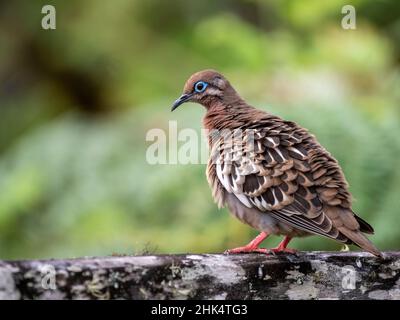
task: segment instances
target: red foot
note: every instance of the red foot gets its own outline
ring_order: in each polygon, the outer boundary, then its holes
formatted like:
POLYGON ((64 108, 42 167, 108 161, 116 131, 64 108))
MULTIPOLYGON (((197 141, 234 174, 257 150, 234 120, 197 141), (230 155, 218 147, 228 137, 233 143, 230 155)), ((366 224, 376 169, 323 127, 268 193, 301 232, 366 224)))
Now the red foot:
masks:
POLYGON ((270 250, 263 248, 253 248, 246 246, 242 246, 244 247, 240 247, 232 249, 226 250, 225 253, 229 254, 248 253, 264 253, 268 254, 269 253, 268 251, 270 250))
POLYGON ((275 248, 269 249, 272 251, 270 252, 277 253, 283 252, 286 253, 295 254, 297 251, 295 249, 291 249, 286 247, 290 241, 291 239, 291 237, 285 236, 285 237, 277 247, 275 248))
POLYGON ((249 253, 253 252, 262 253, 266 253, 267 249, 259 248, 259 246, 264 239, 268 236, 266 232, 261 232, 258 236, 245 246, 227 250, 224 252, 229 254, 234 253, 249 253))
POLYGON ((262 232, 253 240, 245 246, 240 247, 224 251, 228 254, 247 253, 257 253, 272 254, 284 252, 285 253, 295 254, 297 252, 295 249, 291 249, 286 247, 292 238, 286 236, 279 245, 275 248, 268 249, 266 248, 258 248, 261 243, 267 236, 266 232, 262 232))
POLYGON ((278 247, 269 249, 267 248, 251 248, 247 246, 242 246, 244 247, 233 248, 235 249, 226 250, 225 253, 229 254, 250 253, 259 253, 270 254, 283 253, 296 254, 297 250, 289 248, 280 248, 278 247))

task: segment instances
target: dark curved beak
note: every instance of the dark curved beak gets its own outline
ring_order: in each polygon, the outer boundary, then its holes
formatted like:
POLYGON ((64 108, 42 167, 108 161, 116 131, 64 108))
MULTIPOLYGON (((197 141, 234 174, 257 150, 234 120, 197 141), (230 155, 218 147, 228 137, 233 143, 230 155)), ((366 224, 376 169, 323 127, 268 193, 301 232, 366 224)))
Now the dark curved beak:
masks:
POLYGON ((192 94, 182 94, 174 103, 171 109, 171 112, 175 110, 177 107, 186 102, 189 101, 192 96, 192 94))

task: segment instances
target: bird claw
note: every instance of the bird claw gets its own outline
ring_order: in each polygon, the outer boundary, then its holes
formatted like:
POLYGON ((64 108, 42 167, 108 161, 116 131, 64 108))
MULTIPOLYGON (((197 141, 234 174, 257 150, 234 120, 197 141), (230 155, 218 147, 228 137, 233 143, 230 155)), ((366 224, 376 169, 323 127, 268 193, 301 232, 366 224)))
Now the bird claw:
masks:
POLYGON ((227 254, 234 254, 251 253, 265 253, 269 254, 268 249, 262 248, 257 248, 241 247, 237 247, 239 248, 230 249, 225 251, 224 253, 227 254))
POLYGON ((297 250, 289 248, 280 248, 279 247, 270 249, 273 253, 282 253, 297 254, 298 252, 297 250))
POLYGON ((269 248, 255 248, 243 247, 239 247, 237 248, 231 249, 224 251, 224 254, 233 254, 254 253, 262 253, 275 256, 280 253, 297 254, 298 251, 294 249, 286 248, 278 248, 280 247, 268 249, 269 248))

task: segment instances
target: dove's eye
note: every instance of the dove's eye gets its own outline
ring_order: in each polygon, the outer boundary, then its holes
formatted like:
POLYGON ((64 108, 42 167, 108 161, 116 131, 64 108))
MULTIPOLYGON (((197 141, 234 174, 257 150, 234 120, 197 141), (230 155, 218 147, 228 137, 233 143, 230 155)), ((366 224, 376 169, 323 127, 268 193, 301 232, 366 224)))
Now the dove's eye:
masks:
POLYGON ((209 85, 205 82, 203 81, 199 81, 195 84, 194 88, 195 92, 199 93, 204 92, 206 88, 209 85))

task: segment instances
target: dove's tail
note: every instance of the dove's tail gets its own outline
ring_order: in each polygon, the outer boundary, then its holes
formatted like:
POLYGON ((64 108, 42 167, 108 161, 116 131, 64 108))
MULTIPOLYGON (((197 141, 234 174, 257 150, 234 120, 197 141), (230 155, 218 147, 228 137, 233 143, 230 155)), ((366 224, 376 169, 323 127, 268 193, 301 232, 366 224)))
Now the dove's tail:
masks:
POLYGON ((356 230, 354 230, 356 231, 350 230, 344 227, 342 227, 338 228, 338 230, 347 237, 358 246, 363 249, 364 249, 374 255, 379 257, 383 257, 383 256, 379 249, 377 249, 375 245, 360 231, 356 230))
POLYGON ((326 206, 324 212, 331 218, 333 223, 340 233, 347 237, 349 240, 361 248, 364 249, 374 255, 379 257, 383 257, 382 253, 375 246, 363 233, 371 234, 375 233, 373 229, 368 223, 358 216, 350 209, 345 208, 337 206, 326 206))

